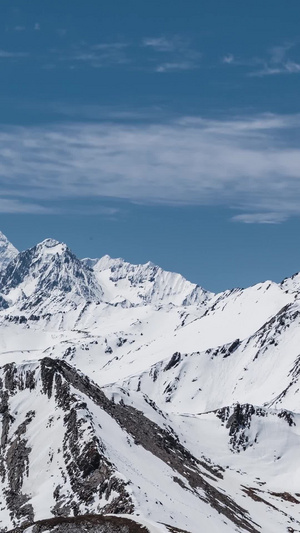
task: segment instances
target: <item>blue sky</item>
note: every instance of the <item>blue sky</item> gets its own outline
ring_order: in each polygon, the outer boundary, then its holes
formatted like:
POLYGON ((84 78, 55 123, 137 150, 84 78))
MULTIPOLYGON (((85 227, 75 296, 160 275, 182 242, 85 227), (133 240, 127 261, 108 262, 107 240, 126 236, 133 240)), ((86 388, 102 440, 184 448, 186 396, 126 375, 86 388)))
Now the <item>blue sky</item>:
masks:
POLYGON ((244 2, 216 0, 112 1, 45 0, 13 1, 2 0, 0 7, 0 228, 21 250, 49 236, 66 241, 79 256, 100 256, 106 253, 137 263, 152 260, 167 269, 177 271, 211 290, 247 285, 269 278, 278 281, 300 269, 298 242, 300 206, 300 108, 300 34, 299 27, 300 5, 298 0, 291 0, 288 7, 278 0, 244 2))

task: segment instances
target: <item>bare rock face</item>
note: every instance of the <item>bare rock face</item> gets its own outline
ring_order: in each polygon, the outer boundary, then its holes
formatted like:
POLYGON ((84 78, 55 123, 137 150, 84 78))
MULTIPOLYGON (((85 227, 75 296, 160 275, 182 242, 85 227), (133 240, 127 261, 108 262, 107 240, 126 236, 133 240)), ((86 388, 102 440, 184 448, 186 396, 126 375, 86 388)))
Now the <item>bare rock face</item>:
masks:
MULTIPOLYGON (((35 514, 30 495, 23 489, 35 459, 35 453, 28 442, 35 429, 36 414, 41 417, 39 409, 39 396, 45 396, 49 401, 49 409, 59 412, 58 418, 63 420, 63 433, 60 440, 57 455, 53 449, 40 450, 48 457, 47 463, 59 462, 61 471, 60 482, 54 486, 52 496, 54 503, 51 510, 53 516, 66 517, 79 514, 83 505, 92 511, 98 511, 98 502, 102 500, 101 513, 132 513, 134 509, 133 501, 126 489, 127 482, 120 478, 115 467, 106 456, 106 450, 100 438, 94 432, 92 416, 88 409, 87 404, 72 392, 70 383, 58 371, 59 366, 47 359, 33 369, 20 369, 14 364, 5 365, 2 372, 0 395, 0 410, 2 417, 0 473, 4 499, 13 525, 28 524, 33 523, 35 514), (33 409, 20 415, 14 406, 19 397, 28 402, 28 395, 36 397, 37 414, 33 409)), ((49 415, 47 425, 51 425, 54 415, 49 415)), ((49 469, 45 463, 45 472, 49 469)))
POLYGON ((223 423, 229 431, 229 444, 232 452, 239 452, 244 451, 258 442, 259 437, 258 432, 252 431, 251 430, 255 425, 256 421, 261 418, 274 417, 278 418, 291 426, 295 425, 293 418, 293 414, 287 410, 273 411, 260 407, 256 407, 250 404, 238 404, 220 409, 216 413, 217 417, 221 419, 223 423))
POLYGON ((145 527, 127 518, 119 517, 92 515, 85 515, 87 516, 53 519, 45 520, 37 522, 28 528, 17 527, 7 533, 81 533, 85 532, 102 533, 147 533, 149 530, 145 527))

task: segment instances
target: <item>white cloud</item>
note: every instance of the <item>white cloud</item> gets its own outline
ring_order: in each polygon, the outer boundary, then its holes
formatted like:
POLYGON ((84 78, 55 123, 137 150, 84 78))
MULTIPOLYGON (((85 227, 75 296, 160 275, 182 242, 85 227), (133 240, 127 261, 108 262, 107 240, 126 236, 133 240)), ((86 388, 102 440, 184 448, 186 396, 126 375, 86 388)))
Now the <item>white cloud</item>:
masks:
POLYGON ((28 57, 28 53, 20 52, 13 52, 4 50, 0 50, 0 59, 3 58, 3 59, 16 58, 28 57))
POLYGON ((294 46, 293 43, 285 43, 285 44, 277 46, 272 47, 269 51, 270 59, 271 62, 277 64, 283 63, 285 60, 286 55, 287 51, 291 49, 294 46))
POLYGON ((167 72, 174 71, 191 70, 197 67, 196 66, 193 62, 186 61, 182 61, 184 62, 169 62, 163 63, 157 66, 155 70, 157 71, 155 72, 167 72))
POLYGON ((0 213, 15 214, 51 214, 56 212, 55 207, 49 208, 45 207, 36 203, 32 203, 15 199, 0 198, 0 213))
POLYGON ((285 43, 285 44, 273 47, 268 51, 268 57, 260 62, 264 65, 257 70, 250 73, 250 76, 255 76, 259 77, 271 75, 286 74, 292 74, 300 72, 300 64, 296 61, 292 60, 287 56, 287 52, 295 46, 295 43, 285 43))
POLYGON ((38 205, 48 202, 66 202, 75 197, 88 205, 91 198, 112 198, 152 204, 187 205, 209 205, 230 207, 241 212, 234 219, 240 222, 272 223, 283 221, 289 216, 300 215, 300 152, 298 140, 300 132, 300 115, 284 116, 270 114, 226 120, 211 120, 194 117, 188 117, 164 123, 75 123, 29 127, 1 127, 0 132, 0 187, 1 197, 38 205))
POLYGON ((230 64, 233 63, 235 59, 233 54, 228 54, 223 57, 222 62, 226 64, 230 64))
POLYGON ((156 51, 161 52, 170 52, 175 50, 180 42, 178 39, 168 39, 164 37, 159 37, 157 38, 145 38, 143 41, 143 46, 152 48, 156 51))
POLYGON ((280 64, 282 65, 274 66, 270 66, 266 64, 260 69, 256 71, 249 73, 249 76, 254 77, 261 77, 271 75, 288 74, 292 74, 299 73, 300 71, 300 63, 298 63, 291 61, 285 61, 287 62, 280 64))
POLYGON ((35 31, 40 31, 41 27, 40 29, 40 23, 36 22, 38 23, 35 23, 34 28, 35 31))
POLYGON ((296 46, 297 43, 289 42, 282 45, 275 46, 269 49, 265 55, 261 57, 237 58, 231 53, 226 54, 222 59, 222 63, 242 67, 249 67, 251 70, 247 75, 251 77, 259 77, 283 74, 294 74, 300 72, 300 64, 299 62, 288 57, 288 52, 296 46))
POLYGON ((163 36, 161 37, 145 38, 142 43, 143 46, 149 48, 154 54, 153 59, 158 57, 158 53, 165 61, 161 61, 154 67, 154 71, 159 72, 168 72, 192 70, 193 69, 198 68, 201 55, 199 52, 193 49, 188 41, 184 40, 178 36, 174 36, 173 38, 167 38, 163 36))
POLYGON ((94 68, 100 68, 109 65, 121 65, 129 63, 130 59, 126 53, 127 44, 122 42, 114 42, 110 43, 99 43, 91 45, 86 43, 82 43, 79 45, 73 46, 72 50, 60 55, 60 61, 72 61, 80 64, 86 64, 94 68))
POLYGON ((164 37, 152 38, 145 38, 142 43, 117 41, 113 42, 102 42, 93 44, 83 41, 73 45, 64 49, 52 49, 51 52, 60 62, 65 62, 71 68, 85 66, 89 66, 93 68, 101 68, 109 66, 122 66, 156 72, 186 71, 198 68, 202 56, 200 52, 192 48, 189 42, 182 39, 178 36, 174 36, 171 40, 164 37))
POLYGON ((232 217, 232 220, 236 222, 240 222, 248 224, 277 224, 285 221, 288 217, 286 214, 276 213, 247 213, 239 215, 232 217))

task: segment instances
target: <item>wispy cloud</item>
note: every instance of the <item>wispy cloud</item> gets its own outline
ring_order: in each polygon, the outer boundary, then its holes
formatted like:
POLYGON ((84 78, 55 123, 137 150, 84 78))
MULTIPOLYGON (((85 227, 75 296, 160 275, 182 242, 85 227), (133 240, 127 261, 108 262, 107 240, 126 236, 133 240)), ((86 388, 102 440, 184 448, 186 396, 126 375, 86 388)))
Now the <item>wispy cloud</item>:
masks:
POLYGON ((101 43, 91 44, 83 43, 73 46, 72 49, 64 53, 59 52, 60 60, 80 64, 86 64, 94 68, 99 68, 110 65, 118 65, 130 63, 130 59, 126 53, 126 51, 128 44, 120 42, 113 42, 111 43, 101 43))
POLYGON ((300 72, 300 64, 292 61, 288 60, 282 64, 276 65, 271 65, 266 63, 262 68, 252 72, 250 72, 249 76, 254 77, 260 77, 272 75, 285 74, 294 74, 300 72))
POLYGON ((4 50, 0 50, 0 59, 19 58, 29 57, 27 56, 30 54, 23 52, 15 52, 4 50))
POLYGON ((232 64, 234 62, 235 58, 233 54, 228 54, 226 55, 222 58, 222 62, 225 64, 232 64))
POLYGON ((286 57, 286 53, 295 45, 292 43, 285 43, 285 44, 277 46, 272 47, 269 51, 270 58, 270 62, 274 64, 279 64, 284 63, 286 57))
MULTIPOLYGON (((59 45, 43 50, 32 50, 30 54, 22 51, 0 50, 0 59, 14 59, 28 57, 32 63, 43 69, 51 69, 65 67, 69 69, 82 68, 119 68, 151 71, 161 73, 192 70, 200 67, 201 53, 193 48, 189 42, 177 36, 171 38, 161 37, 145 38, 142 42, 138 41, 126 42, 120 40, 109 42, 93 42, 83 41, 75 43, 63 38, 67 35, 67 30, 62 28, 54 31, 59 45)), ((34 32, 41 31, 40 23, 36 23, 31 29, 20 26, 16 26, 13 30, 20 32, 24 30, 34 32)))
POLYGON ((13 214, 53 214, 57 211, 53 206, 49 208, 42 205, 36 202, 32 203, 25 200, 15 199, 0 198, 0 213, 13 214))
POLYGON ((169 37, 162 36, 158 37, 145 38, 142 42, 142 46, 147 48, 157 56, 152 57, 152 61, 155 65, 153 70, 160 73, 192 70, 199 67, 201 56, 200 52, 193 49, 190 42, 179 37, 180 36, 169 37))
POLYGON ((248 224, 278 224, 283 222, 287 220, 288 216, 287 214, 274 212, 276 213, 269 212, 271 213, 247 213, 239 215, 232 217, 232 221, 236 222, 240 222, 248 224))
POLYGON ((189 70, 196 68, 196 64, 194 62, 190 61, 183 61, 179 62, 168 62, 160 64, 155 68, 156 72, 168 72, 172 71, 189 70))
POLYGON ((142 41, 143 46, 151 48, 159 52, 171 52, 178 48, 178 39, 168 39, 165 37, 158 37, 156 38, 146 38, 142 41))
MULTIPOLYGON (((125 109, 121 106, 106 106, 85 104, 79 105, 73 105, 59 102, 48 105, 47 109, 52 113, 78 120, 90 120, 100 122, 110 122, 123 123, 153 121, 164 121, 171 116, 168 110, 160 106, 138 107, 132 106, 125 109)), ((33 108, 37 108, 36 103, 33 108)), ((41 109, 45 109, 44 104, 41 109)))
POLYGON ((237 211, 234 221, 246 223, 270 223, 281 222, 291 216, 300 215, 300 150, 297 142, 300 132, 300 116, 261 115, 254 117, 242 117, 230 120, 210 120, 197 117, 187 117, 163 123, 78 123, 40 126, 36 127, 1 127, 0 132, 0 188, 2 201, 15 202, 16 210, 24 203, 26 209, 40 209, 49 202, 53 205, 75 198, 89 206, 91 199, 100 198, 122 199, 134 202, 175 205, 209 205, 230 207, 237 211))
POLYGON ((263 57, 239 58, 230 53, 225 55, 222 59, 222 63, 235 66, 249 67, 250 70, 247 75, 251 77, 260 77, 283 74, 295 74, 300 72, 300 60, 291 59, 289 55, 289 51, 296 47, 296 43, 289 42, 282 45, 271 47, 263 57))

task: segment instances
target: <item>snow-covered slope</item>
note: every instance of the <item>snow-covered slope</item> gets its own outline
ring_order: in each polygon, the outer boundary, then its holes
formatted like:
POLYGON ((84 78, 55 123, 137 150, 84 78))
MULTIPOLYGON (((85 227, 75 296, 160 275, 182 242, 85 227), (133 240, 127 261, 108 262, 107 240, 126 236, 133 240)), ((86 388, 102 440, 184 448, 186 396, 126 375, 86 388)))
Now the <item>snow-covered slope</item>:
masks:
POLYGON ((275 533, 299 531, 300 488, 298 460, 300 441, 300 274, 277 284, 269 281, 244 289, 234 289, 213 295, 179 275, 164 271, 151 263, 135 265, 105 256, 100 260, 79 259, 62 243, 49 238, 36 246, 12 257, 0 274, 0 462, 0 532, 83 531, 93 523, 94 530, 105 533, 134 532, 143 525, 151 532, 224 533, 228 532, 275 533))

